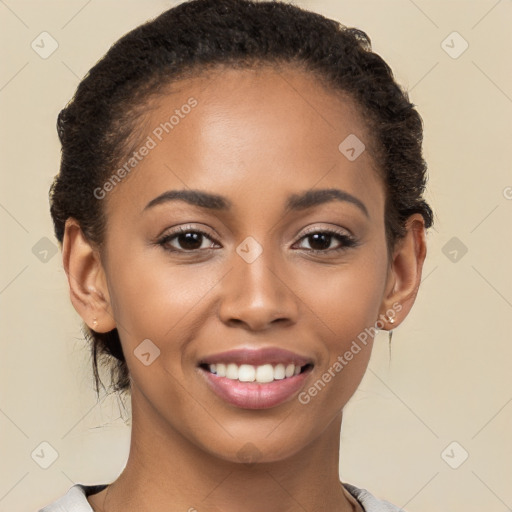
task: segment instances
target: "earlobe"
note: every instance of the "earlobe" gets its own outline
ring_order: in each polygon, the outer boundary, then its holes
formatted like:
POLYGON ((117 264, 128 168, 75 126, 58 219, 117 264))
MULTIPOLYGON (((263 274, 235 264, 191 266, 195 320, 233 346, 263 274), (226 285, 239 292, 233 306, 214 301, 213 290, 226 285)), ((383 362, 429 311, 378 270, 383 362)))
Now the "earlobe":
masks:
POLYGON ((75 219, 70 218, 66 221, 62 249, 63 266, 68 279, 71 301, 75 309, 89 327, 97 332, 108 332, 116 327, 112 311, 104 270, 100 259, 98 250, 86 239, 80 226, 75 219))
POLYGON ((381 313, 388 330, 394 329, 405 319, 415 301, 421 280, 423 265, 426 255, 426 240, 424 219, 421 214, 414 214, 407 219, 406 226, 406 234, 403 239, 399 240, 393 254, 384 299, 382 304, 383 312, 381 313))

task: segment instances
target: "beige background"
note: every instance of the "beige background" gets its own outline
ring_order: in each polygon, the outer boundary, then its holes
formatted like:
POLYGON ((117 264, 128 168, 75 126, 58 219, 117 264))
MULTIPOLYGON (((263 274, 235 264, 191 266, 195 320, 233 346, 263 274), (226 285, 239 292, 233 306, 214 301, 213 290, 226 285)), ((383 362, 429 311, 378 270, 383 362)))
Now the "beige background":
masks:
MULTIPOLYGON (((345 410, 341 454, 341 480, 360 486, 412 512, 443 511, 500 512, 512 509, 512 399, 510 318, 512 311, 512 166, 510 156, 512 128, 512 0, 445 1, 417 0, 300 0, 296 3, 367 31, 375 49, 388 62, 420 111, 425 123, 425 154, 430 170, 428 198, 436 213, 436 228, 429 233, 429 251, 418 301, 408 319, 395 332, 390 360, 385 333, 379 334, 369 368, 358 391, 345 410), (455 30, 470 44, 458 58, 451 58, 441 44, 455 30), (449 466, 460 464, 466 451, 470 455, 456 470, 449 466)), ((80 79, 118 37, 171 5, 164 0, 137 1, 105 0, 29 1, 1 0, 0 5, 2 67, 0 73, 1 144, 0 237, 1 392, 0 399, 0 511, 16 512, 37 510, 63 494, 74 483, 104 483, 112 481, 122 469, 128 452, 129 428, 124 422, 116 399, 108 398, 98 405, 93 392, 88 350, 81 336, 79 317, 71 307, 59 254, 51 254, 55 246, 46 193, 59 164, 59 146, 55 128, 56 116, 72 95, 80 79), (48 59, 42 59, 30 46, 42 31, 48 31, 60 46, 48 59), (42 459, 30 454, 41 451, 41 442, 48 442, 59 456, 47 470, 40 467, 42 459)), ((448 38, 452 53, 461 49, 462 40, 448 38)))

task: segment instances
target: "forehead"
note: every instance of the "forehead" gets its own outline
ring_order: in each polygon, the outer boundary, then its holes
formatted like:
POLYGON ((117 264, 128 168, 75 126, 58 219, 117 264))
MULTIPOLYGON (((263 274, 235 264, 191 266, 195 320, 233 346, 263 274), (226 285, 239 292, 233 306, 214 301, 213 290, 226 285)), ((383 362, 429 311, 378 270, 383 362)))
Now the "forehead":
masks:
POLYGON ((274 68, 266 66, 252 69, 234 69, 224 68, 170 85, 151 101, 149 110, 137 128, 139 142, 134 148, 148 147, 129 175, 110 197, 108 202, 111 213, 128 201, 132 208, 142 210, 149 201, 166 190, 187 189, 204 190, 232 197, 234 211, 250 205, 253 198, 267 203, 282 202, 285 196, 315 188, 341 188, 370 202, 369 209, 374 208, 376 215, 383 203, 383 190, 371 152, 370 133, 354 103, 347 95, 323 86, 313 75, 294 68, 274 68))

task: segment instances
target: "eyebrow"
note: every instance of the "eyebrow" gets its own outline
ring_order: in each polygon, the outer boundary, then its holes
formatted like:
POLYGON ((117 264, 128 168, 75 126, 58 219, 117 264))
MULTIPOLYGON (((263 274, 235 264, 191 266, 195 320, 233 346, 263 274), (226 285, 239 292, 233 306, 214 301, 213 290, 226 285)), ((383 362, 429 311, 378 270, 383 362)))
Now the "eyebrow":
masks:
MULTIPOLYGON (((322 189, 310 190, 300 194, 293 194, 288 197, 286 204, 286 210, 299 211, 333 201, 347 202, 355 205, 369 218, 369 213, 364 203, 354 196, 345 191, 339 189, 332 188, 328 189, 322 189)), ((220 211, 229 211, 232 206, 232 202, 225 197, 219 195, 197 190, 171 190, 163 193, 150 201, 145 207, 143 211, 147 210, 158 205, 173 201, 182 201, 194 206, 202 208, 220 211)))

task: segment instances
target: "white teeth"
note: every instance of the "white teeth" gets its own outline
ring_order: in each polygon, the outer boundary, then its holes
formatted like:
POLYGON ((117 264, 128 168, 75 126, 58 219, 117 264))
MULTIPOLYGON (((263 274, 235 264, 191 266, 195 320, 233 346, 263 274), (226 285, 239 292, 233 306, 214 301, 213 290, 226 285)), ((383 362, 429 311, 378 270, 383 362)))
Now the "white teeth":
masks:
MULTIPOLYGON (((256 381, 262 383, 272 382, 274 379, 274 370, 271 364, 265 364, 257 367, 256 372, 256 381)), ((300 366, 299 369, 300 371, 300 366)))
POLYGON ((285 367, 283 364, 279 364, 275 366, 274 371, 274 379, 279 380, 284 379, 285 377, 285 367))
POLYGON ((242 364, 238 369, 238 380, 242 382, 253 382, 256 378, 256 371, 254 367, 255 366, 248 365, 246 364, 242 364))
POLYGON ((230 379, 237 380, 238 378, 238 367, 235 363, 231 363, 227 365, 226 370, 226 377, 230 379))
POLYGON ((250 382, 267 383, 291 377, 300 374, 302 367, 291 364, 286 365, 282 364, 278 364, 274 366, 271 364, 266 364, 258 366, 243 364, 239 366, 234 363, 225 364, 220 363, 216 364, 210 364, 208 367, 210 372, 220 377, 225 377, 232 380, 238 380, 241 382, 250 382))

